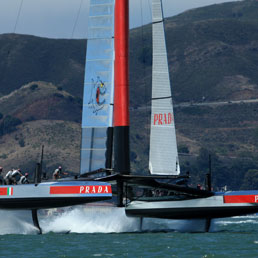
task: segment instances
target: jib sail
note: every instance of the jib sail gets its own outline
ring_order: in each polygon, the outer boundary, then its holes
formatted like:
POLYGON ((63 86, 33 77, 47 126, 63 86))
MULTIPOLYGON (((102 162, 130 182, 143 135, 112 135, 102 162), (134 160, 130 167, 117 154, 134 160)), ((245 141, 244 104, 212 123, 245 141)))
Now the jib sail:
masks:
POLYGON ((152 18, 153 26, 152 24, 153 42, 153 57, 152 80, 152 97, 151 120, 150 148, 149 167, 151 174, 170 175, 178 175, 180 172, 178 157, 173 108, 169 74, 165 38, 163 18, 162 5, 161 0, 152 0, 152 18))

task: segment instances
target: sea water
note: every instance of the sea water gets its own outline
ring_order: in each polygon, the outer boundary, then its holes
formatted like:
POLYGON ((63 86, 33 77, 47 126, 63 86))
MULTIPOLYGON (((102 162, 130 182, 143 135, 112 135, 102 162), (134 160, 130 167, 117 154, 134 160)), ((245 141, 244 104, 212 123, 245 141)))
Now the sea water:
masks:
POLYGON ((40 223, 43 231, 43 235, 37 235, 38 231, 32 224, 31 216, 29 211, 18 212, 6 211, 0 211, 0 257, 119 257, 258 257, 258 215, 213 220, 212 233, 184 233, 176 231, 166 230, 170 226, 166 220, 162 225, 162 220, 153 220, 149 219, 143 223, 141 232, 139 219, 133 218, 127 218, 124 214, 122 209, 116 209, 111 212, 104 213, 100 210, 77 207, 78 208, 65 210, 54 210, 51 214, 41 211, 39 215, 40 223), (107 217, 113 212, 112 218, 107 217))

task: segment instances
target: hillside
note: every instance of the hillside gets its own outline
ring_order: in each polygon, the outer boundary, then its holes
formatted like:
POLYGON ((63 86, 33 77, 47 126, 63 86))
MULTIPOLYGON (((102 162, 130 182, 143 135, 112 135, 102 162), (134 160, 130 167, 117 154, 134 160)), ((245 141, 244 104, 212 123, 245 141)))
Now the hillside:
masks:
POLYGON ((0 158, 1 165, 6 169, 16 168, 18 167, 22 169, 22 171, 32 174, 35 169, 37 162, 40 162, 42 145, 44 145, 44 158, 43 169, 48 173, 49 177, 56 167, 62 164, 66 171, 75 172, 79 171, 80 143, 80 132, 81 134, 80 124, 68 121, 46 120, 36 120, 38 121, 25 122, 18 126, 16 131, 1 137, 0 144, 1 153, 0 158))
MULTIPOLYGON (((169 64, 175 110, 175 117, 179 150, 183 154, 180 158, 183 174, 189 169, 193 176, 193 181, 204 177, 208 167, 207 154, 212 153, 214 157, 214 179, 217 186, 228 185, 232 188, 244 188, 251 176, 249 170, 258 168, 257 156, 258 150, 258 104, 244 102, 249 99, 258 99, 258 14, 258 2, 253 0, 228 3, 190 10, 177 16, 166 19, 166 32, 169 64), (212 101, 226 101, 223 105, 208 105, 212 101), (230 182, 229 172, 237 178, 230 182), (231 104, 235 100, 240 100, 239 104, 231 104), (204 106, 196 106, 200 101, 204 106)), ((35 163, 39 158, 40 148, 43 143, 46 151, 45 160, 46 169, 50 171, 60 163, 69 171, 79 172, 80 127, 86 40, 63 40, 47 39, 24 35, 4 34, 0 38, 0 111, 0 119, 1 139, 0 164, 9 169, 15 165, 31 171, 35 163)), ((132 172, 146 173, 148 164, 149 118, 150 106, 152 49, 151 44, 151 25, 130 31, 130 64, 131 150, 132 172)))
MULTIPOLYGON (((258 60, 258 16, 253 14, 258 12, 258 5, 257 1, 243 1, 210 6, 192 10, 166 20, 166 36, 169 62, 172 81, 173 93, 175 102, 194 101, 200 102, 203 96, 208 100, 212 101, 217 100, 231 100, 244 98, 257 98, 258 80, 257 74, 258 60), (235 15, 236 11, 242 15, 235 15)), ((132 67, 141 67, 142 73, 137 73, 132 69, 131 74, 135 81, 132 84, 136 83, 141 88, 142 92, 146 92, 144 84, 149 85, 151 81, 149 76, 151 71, 151 60, 149 56, 151 52, 151 42, 148 40, 151 36, 151 28, 147 26, 142 30, 143 38, 141 36, 141 29, 134 30, 131 34, 131 55, 137 54, 138 46, 144 44, 143 50, 132 63, 132 67)), ((142 104, 142 98, 138 97, 135 104, 142 104)), ((146 99, 150 99, 149 94, 146 99)))
POLYGON ((81 115, 82 99, 75 97, 63 90, 59 87, 57 87, 50 83, 42 82, 32 82, 23 86, 19 89, 12 92, 11 93, 0 98, 0 112, 4 115, 10 115, 14 117, 18 118, 22 121, 37 120, 47 119, 48 120, 66 120, 75 121, 80 123, 81 119, 81 115))
POLYGON ((24 85, 33 81, 43 81, 50 82, 72 93, 73 95, 82 96, 82 87, 86 50, 86 40, 80 40, 50 39, 26 35, 8 34, 1 34, 0 39, 0 93, 4 95, 8 94, 24 85))

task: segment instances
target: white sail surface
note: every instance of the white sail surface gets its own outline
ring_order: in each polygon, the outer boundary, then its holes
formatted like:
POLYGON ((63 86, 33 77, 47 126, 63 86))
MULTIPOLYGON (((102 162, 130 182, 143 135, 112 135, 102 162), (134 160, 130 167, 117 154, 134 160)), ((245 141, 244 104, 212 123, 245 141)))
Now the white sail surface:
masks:
POLYGON ((151 120, 150 147, 149 164, 150 174, 169 175, 176 175, 180 174, 175 128, 172 98, 169 74, 165 38, 163 18, 162 5, 161 0, 152 0, 152 18, 153 26, 152 24, 153 42, 153 57, 152 80, 152 97, 151 120))
POLYGON ((88 24, 88 35, 86 59, 86 64, 84 84, 83 109, 82 120, 82 133, 81 156, 81 163, 80 172, 81 174, 97 170, 101 168, 105 168, 106 164, 108 148, 107 144, 108 140, 108 128, 112 127, 113 115, 114 73, 114 8, 115 0, 91 0, 88 24))

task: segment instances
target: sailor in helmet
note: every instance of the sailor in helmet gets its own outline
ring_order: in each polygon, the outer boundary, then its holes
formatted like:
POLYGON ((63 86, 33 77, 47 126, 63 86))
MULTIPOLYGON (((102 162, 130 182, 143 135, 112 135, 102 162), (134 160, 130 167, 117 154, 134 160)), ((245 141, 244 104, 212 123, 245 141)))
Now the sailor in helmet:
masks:
POLYGON ((24 173, 26 174, 22 176, 21 177, 18 183, 19 184, 29 184, 28 178, 29 174, 28 173, 24 173))
POLYGON ((11 175, 11 178, 9 180, 11 179, 11 184, 17 184, 18 180, 19 182, 20 177, 22 177, 21 169, 16 169, 15 171, 14 169, 11 175))
POLYGON ((62 175, 68 175, 68 173, 62 171, 62 167, 60 166, 56 169, 55 170, 53 174, 53 179, 56 180, 62 177, 60 176, 62 175))
POLYGON ((6 185, 9 185, 10 184, 10 180, 9 180, 11 177, 11 175, 14 169, 13 169, 9 171, 8 171, 5 176, 4 179, 6 185))
POLYGON ((13 169, 9 171, 8 171, 4 179, 6 184, 8 185, 17 184, 18 179, 22 176, 21 169, 13 169))

